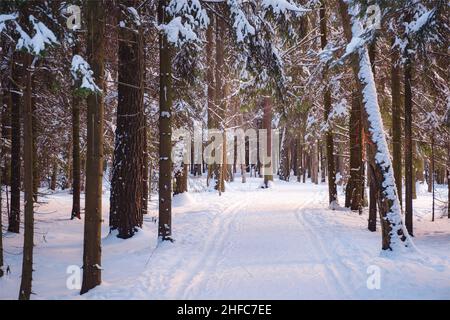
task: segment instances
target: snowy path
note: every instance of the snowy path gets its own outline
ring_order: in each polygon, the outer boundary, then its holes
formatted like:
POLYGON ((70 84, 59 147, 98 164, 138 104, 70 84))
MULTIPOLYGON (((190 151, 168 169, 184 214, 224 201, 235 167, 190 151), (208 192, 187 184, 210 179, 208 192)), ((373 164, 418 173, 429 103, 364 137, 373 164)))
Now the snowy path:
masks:
MULTIPOLYGON (((450 222, 444 219, 430 225, 423 216, 417 221, 416 245, 428 255, 414 253, 391 256, 380 255, 380 234, 367 232, 366 227, 367 217, 346 211, 331 211, 326 209, 327 188, 323 185, 277 182, 272 190, 257 189, 259 180, 252 178, 248 184, 232 183, 220 198, 215 192, 192 193, 175 198, 174 219, 174 243, 155 244, 156 224, 147 216, 144 230, 134 238, 126 241, 105 234, 103 245, 104 284, 82 297, 98 299, 279 299, 360 299, 427 298, 450 299, 450 252, 444 248, 450 243, 450 222), (367 268, 372 265, 379 267, 381 272, 380 290, 367 289, 367 268)), ((81 257, 81 238, 76 239, 72 229, 65 236, 72 241, 70 245, 58 235, 49 238, 60 243, 44 243, 37 250, 36 276, 35 287, 39 295, 34 298, 79 298, 76 292, 65 289, 65 268, 70 259, 59 261, 56 255, 62 250, 71 256, 76 264, 81 257), (60 276, 60 283, 47 284, 52 271, 60 276)), ((57 223, 60 227, 69 223, 62 219, 57 223)), ((0 291, 0 299, 5 295, 0 291)))

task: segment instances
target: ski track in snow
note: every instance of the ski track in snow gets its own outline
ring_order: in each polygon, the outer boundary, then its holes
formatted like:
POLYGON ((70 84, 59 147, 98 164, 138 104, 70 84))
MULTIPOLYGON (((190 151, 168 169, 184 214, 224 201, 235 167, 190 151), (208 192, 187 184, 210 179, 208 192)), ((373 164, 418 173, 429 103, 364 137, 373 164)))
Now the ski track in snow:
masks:
MULTIPOLYGON (((260 179, 249 178, 246 184, 235 182, 227 185, 227 191, 220 196, 215 192, 193 192, 174 198, 173 231, 175 242, 156 243, 157 225, 151 218, 157 215, 156 201, 152 202, 149 216, 145 217, 144 228, 131 239, 123 240, 108 234, 107 225, 103 225, 103 284, 80 297, 77 291, 65 289, 65 268, 76 261, 81 261, 82 247, 82 221, 69 221, 66 217, 70 211, 71 199, 69 194, 50 195, 45 205, 38 209, 36 229, 47 233, 45 241, 36 240, 33 299, 313 299, 392 299, 403 298, 450 299, 450 256, 445 249, 450 240, 450 221, 441 218, 434 223, 428 222, 428 198, 420 198, 416 203, 416 244, 426 255, 417 253, 393 255, 380 254, 381 240, 380 231, 372 233, 367 230, 367 211, 362 215, 343 209, 334 211, 327 209, 327 188, 325 184, 318 185, 276 181, 272 190, 259 189, 260 179), (366 285, 369 265, 379 266, 381 273, 381 290, 369 290, 366 285)), ((6 254, 6 261, 12 264, 13 275, 0 279, 0 299, 16 299, 19 281, 21 256, 6 254)), ((8 234, 5 240, 5 249, 9 252, 20 249, 20 237, 8 234)), ((104 217, 107 222, 108 208, 105 201, 104 217)))

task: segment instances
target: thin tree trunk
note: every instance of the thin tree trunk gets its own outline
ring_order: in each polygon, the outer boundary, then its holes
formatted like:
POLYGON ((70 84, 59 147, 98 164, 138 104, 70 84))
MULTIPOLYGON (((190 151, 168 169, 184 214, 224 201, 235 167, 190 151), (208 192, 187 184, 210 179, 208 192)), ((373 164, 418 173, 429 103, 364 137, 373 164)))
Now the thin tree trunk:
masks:
MULTIPOLYGON (((211 20, 207 28, 206 33, 206 49, 205 47, 206 55, 206 68, 207 96, 207 129, 213 129, 217 127, 216 121, 215 110, 215 91, 214 68, 214 27, 214 15, 211 15, 211 20)), ((209 182, 213 175, 216 171, 216 167, 215 163, 208 165, 207 180, 207 186, 209 186, 209 182)))
POLYGON ((391 62, 391 85, 392 107, 392 126, 393 148, 393 166, 397 190, 399 197, 400 204, 402 205, 402 149, 401 144, 402 128, 401 115, 400 74, 400 68, 397 54, 393 54, 391 62))
POLYGON ((51 171, 52 169, 51 177, 50 188, 53 192, 54 191, 56 190, 57 180, 57 175, 58 167, 57 160, 55 159, 53 159, 52 166, 51 171))
POLYGON ((22 78, 24 74, 23 67, 19 65, 22 61, 23 52, 15 52, 13 55, 12 68, 11 95, 12 108, 11 115, 11 168, 10 181, 11 189, 11 204, 8 228, 8 232, 19 233, 20 229, 20 197, 21 175, 21 89, 22 78))
POLYGON ((448 191, 447 189, 448 196, 447 207, 448 217, 450 220, 450 139, 448 139, 447 154, 447 169, 446 171, 447 175, 447 179, 448 191))
MULTIPOLYGON (((138 228, 142 227, 143 221, 142 209, 143 195, 142 185, 143 181, 143 158, 145 150, 144 145, 144 92, 143 88, 144 78, 144 53, 142 32, 139 26, 133 22, 135 18, 127 9, 131 7, 137 8, 140 2, 136 0, 119 0, 120 21, 125 22, 126 26, 119 28, 118 40, 119 44, 119 64, 118 75, 119 79, 118 92, 117 123, 115 134, 115 141, 114 158, 111 187, 110 226, 112 230, 118 230, 118 237, 124 239, 132 237, 138 228)), ((160 118, 170 117, 170 114, 161 113, 160 118)))
MULTIPOLYGON (((101 234, 102 212, 102 189, 103 167, 103 144, 104 92, 91 92, 87 99, 87 144, 86 167, 86 184, 84 238, 83 263, 83 278, 81 292, 82 295, 101 283, 101 234)), ((105 2, 97 0, 87 0, 86 5, 87 33, 87 52, 88 62, 93 72, 93 76, 97 85, 101 90, 105 89, 104 83, 105 23, 105 2)))
MULTIPOLYGON (((6 165, 5 156, 2 152, 2 156, 0 156, 0 279, 4 274, 4 269, 3 246, 3 225, 2 223, 3 207, 2 197, 3 193, 3 174, 4 170, 3 166, 6 165)), ((3 91, 4 89, 2 84, 0 81, 0 108, 4 107, 3 106, 3 96, 4 98, 3 91)), ((0 130, 0 150, 4 151, 3 138, 3 130, 0 130)), ((3 110, 0 110, 1 121, 0 123, 3 123, 3 117, 4 115, 3 110)))
MULTIPOLYGON (((225 61, 224 59, 225 23, 222 17, 216 18, 215 41, 216 48, 215 63, 215 110, 216 122, 222 132, 224 139, 223 138, 222 159, 226 159, 226 143, 225 128, 226 106, 225 95, 226 97, 225 88, 226 86, 224 76, 225 61)), ((215 175, 217 180, 215 186, 215 187, 220 193, 225 191, 225 186, 224 182, 226 174, 226 161, 222 161, 222 165, 216 165, 216 169, 217 173, 215 175)), ((223 11, 223 5, 221 4, 217 6, 222 13, 223 11)))
MULTIPOLYGON (((80 111, 81 97, 77 94, 75 90, 79 87, 79 81, 77 81, 72 89, 72 204, 71 219, 77 218, 81 220, 81 207, 80 203, 81 183, 81 176, 80 143, 80 111)), ((72 52, 74 56, 80 53, 79 43, 77 39, 75 39, 75 44, 72 52)))
POLYGON ((269 188, 269 181, 273 181, 272 162, 272 111, 271 98, 267 96, 263 98, 263 108, 264 112, 263 119, 263 127, 267 130, 267 134, 266 155, 270 160, 270 165, 263 165, 264 179, 264 184, 265 188, 269 188))
MULTIPOLYGON (((5 141, 11 141, 11 96, 9 88, 6 87, 11 83, 9 80, 5 83, 2 94, 3 102, 0 106, 1 110, 0 109, 2 119, 1 122, 1 131, 2 136, 5 141)), ((2 157, 4 165, 2 169, 2 180, 1 180, 4 185, 10 185, 10 160, 9 156, 11 149, 4 143, 0 150, 2 157)))
MULTIPOLYGON (((172 230, 172 219, 171 215, 172 207, 172 165, 171 152, 172 148, 171 141, 171 134, 172 130, 171 123, 171 118, 163 115, 171 115, 172 101, 172 69, 171 71, 172 55, 171 48, 164 33, 160 33, 159 38, 160 70, 160 81, 159 104, 160 108, 159 129, 159 223, 159 229, 158 234, 160 241, 171 240, 172 230)), ((170 18, 166 10, 169 0, 159 0, 158 5, 158 21, 160 25, 168 22, 170 18)))
POLYGON ((346 195, 345 206, 351 208, 351 210, 361 212, 363 203, 362 202, 363 191, 362 186, 363 186, 362 169, 363 164, 362 157, 362 124, 361 99, 358 93, 354 92, 352 98, 352 102, 350 114, 349 129, 350 141, 349 139, 350 147, 350 176, 346 188, 346 195))
MULTIPOLYGON (((326 154, 328 177, 328 187, 329 203, 330 207, 334 210, 337 203, 336 171, 334 159, 334 141, 332 124, 329 122, 329 118, 331 111, 332 105, 331 96, 331 92, 329 86, 326 86, 324 94, 324 118, 327 123, 326 140, 326 154)), ((321 41, 321 45, 322 51, 326 47, 328 43, 327 36, 327 29, 326 6, 326 1, 322 0, 320 10, 320 21, 321 41)), ((323 77, 325 81, 328 81, 328 73, 326 67, 323 77)))
POLYGON ((38 162, 38 158, 37 141, 39 124, 37 119, 36 112, 37 105, 36 102, 36 96, 35 91, 36 84, 35 77, 31 74, 31 97, 32 123, 32 148, 33 158, 32 156, 33 162, 33 196, 34 202, 38 202, 38 192, 41 180, 40 175, 40 167, 38 162))
MULTIPOLYGON (((371 232, 376 231, 377 207, 378 186, 376 182, 375 172, 372 167, 368 165, 367 179, 369 180, 369 215, 368 228, 371 232)), ((375 79, 376 73, 375 65, 376 51, 375 39, 369 46, 369 54, 370 60, 372 64, 372 70, 375 79)), ((376 149, 374 144, 370 142, 366 144, 367 159, 371 159, 375 158, 376 153, 376 149)), ((365 186, 363 181, 362 188, 364 196, 365 194, 365 186)), ((364 177, 363 172, 360 176, 364 177)), ((360 210, 360 214, 362 213, 360 210)), ((368 127, 368 125, 365 126, 368 127)))
POLYGON ((431 138, 431 176, 432 196, 432 220, 434 223, 435 217, 435 169, 435 146, 434 133, 433 131, 431 138))
POLYGON ((404 95, 405 113, 405 154, 405 225, 410 235, 413 235, 413 165, 412 122, 412 88, 411 84, 412 78, 412 67, 410 58, 407 54, 404 66, 404 86, 405 97, 404 95))
POLYGON ((148 213, 149 191, 149 159, 148 136, 148 131, 147 122, 144 114, 144 120, 143 118, 144 125, 143 132, 144 130, 143 138, 144 136, 144 140, 143 147, 144 145, 143 166, 143 170, 142 191, 143 192, 142 199, 142 214, 144 215, 148 213))
POLYGON ((24 188, 25 192, 24 201, 24 238, 23 251, 22 272, 19 296, 19 300, 29 300, 32 292, 32 285, 34 234, 34 217, 33 206, 34 202, 33 195, 33 136, 32 103, 32 69, 32 57, 29 53, 25 53, 23 62, 26 73, 26 83, 24 97, 24 112, 23 117, 24 139, 24 188))

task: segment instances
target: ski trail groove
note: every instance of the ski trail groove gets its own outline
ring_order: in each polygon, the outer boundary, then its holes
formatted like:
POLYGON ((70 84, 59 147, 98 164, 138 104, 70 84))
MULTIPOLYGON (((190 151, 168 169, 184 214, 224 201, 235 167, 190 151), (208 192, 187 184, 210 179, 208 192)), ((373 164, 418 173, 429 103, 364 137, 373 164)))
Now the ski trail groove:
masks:
POLYGON ((191 262, 187 268, 189 270, 183 272, 183 280, 179 283, 171 284, 169 291, 174 292, 173 296, 178 298, 185 299, 197 282, 201 282, 205 276, 206 266, 216 259, 218 259, 219 251, 223 250, 224 244, 230 230, 231 222, 239 210, 241 206, 245 201, 245 199, 238 201, 222 211, 215 209, 217 211, 212 224, 213 231, 209 234, 205 242, 205 246, 200 257, 191 262))

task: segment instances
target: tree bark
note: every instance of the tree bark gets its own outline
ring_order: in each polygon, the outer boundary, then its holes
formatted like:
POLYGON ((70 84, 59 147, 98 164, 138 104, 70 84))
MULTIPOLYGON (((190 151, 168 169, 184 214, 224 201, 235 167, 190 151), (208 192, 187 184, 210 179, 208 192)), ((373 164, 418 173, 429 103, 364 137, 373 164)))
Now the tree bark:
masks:
MULTIPOLYGON (((324 118, 327 123, 327 129, 325 134, 326 146, 326 156, 328 176, 328 185, 329 205, 334 210, 337 203, 336 171, 334 155, 334 141, 332 124, 329 121, 332 105, 330 87, 327 84, 324 94, 324 118)), ((328 45, 327 34, 326 2, 327 1, 322 0, 320 10, 320 20, 321 42, 322 51, 328 45)), ((326 65, 323 77, 325 81, 328 81, 328 76, 327 67, 326 65)))
POLYGON ((33 57, 28 53, 24 53, 24 58, 23 62, 26 73, 26 82, 24 96, 24 112, 23 117, 24 139, 24 189, 25 193, 24 198, 24 239, 23 250, 22 273, 19 294, 19 300, 29 300, 32 292, 33 250, 34 245, 33 241, 34 237, 34 217, 33 206, 34 202, 33 193, 33 137, 32 92, 32 61, 33 57))
POLYGON ((271 98, 267 96, 263 98, 263 108, 264 112, 263 119, 263 128, 267 130, 267 134, 266 155, 270 160, 270 164, 265 166, 263 164, 264 180, 264 187, 267 188, 269 187, 269 181, 273 181, 272 162, 272 111, 271 98))
MULTIPOLYGON (((224 58, 225 53, 224 52, 225 22, 222 17, 217 17, 215 21, 215 43, 216 47, 215 64, 215 108, 216 124, 220 127, 216 128, 221 130, 224 138, 223 141, 222 152, 222 164, 216 164, 216 171, 215 175, 216 181, 215 188, 221 193, 225 191, 225 182, 224 184, 226 173, 226 161, 223 161, 226 157, 226 146, 225 123, 226 110, 225 91, 226 86, 224 76, 225 61, 224 58)), ((223 4, 219 4, 218 8, 220 12, 224 12, 223 8, 223 4)))
MULTIPOLYGON (((172 130, 171 123, 172 93, 172 72, 171 68, 172 58, 172 51, 166 35, 160 32, 159 39, 160 69, 160 81, 159 104, 160 108, 159 129, 159 223, 159 229, 158 233, 160 241, 171 240, 172 230, 171 226, 172 196, 172 164, 171 153, 172 149, 171 140, 171 134, 172 130)), ((168 22, 170 18, 166 12, 166 8, 169 2, 168 0, 159 0, 158 5, 158 21, 160 25, 168 22)))
POLYGON ((24 76, 24 67, 19 65, 23 62, 23 53, 19 52, 15 52, 13 55, 12 67, 11 96, 12 107, 11 116, 11 173, 10 177, 11 193, 11 204, 8 228, 8 232, 19 233, 20 231, 20 198, 21 176, 21 101, 22 79, 24 76))
MULTIPOLYGON (((80 111, 81 99, 80 95, 76 93, 76 89, 80 86, 79 81, 76 81, 72 90, 72 204, 71 219, 77 218, 81 220, 81 207, 80 203, 81 185, 81 176, 80 143, 80 111)), ((72 50, 73 55, 76 55, 80 53, 80 51, 78 39, 75 39, 75 44, 72 50)))
MULTIPOLYGON (((102 189, 103 167, 103 144, 104 92, 91 92, 87 98, 87 140, 85 210, 84 239, 83 264, 83 278, 81 292, 82 295, 101 283, 101 234, 102 212, 102 189)), ((101 90, 105 90, 104 79, 105 29, 105 3, 101 0, 86 0, 86 6, 87 30, 87 52, 88 62, 90 66, 97 85, 101 90)))
MULTIPOLYGON (((214 108, 215 100, 214 60, 213 58, 214 50, 214 32, 213 28, 214 24, 214 15, 211 15, 211 20, 207 28, 206 33, 206 49, 205 47, 206 55, 206 71, 207 93, 207 129, 215 129, 217 125, 215 119, 215 106, 214 108)), ((215 163, 208 166, 207 186, 209 186, 209 182, 215 172, 215 163)))
MULTIPOLYGON (((374 157, 369 158, 368 162, 374 172, 374 177, 379 190, 378 195, 378 205, 382 230, 382 250, 393 250, 394 246, 401 242, 405 242, 405 237, 401 217, 400 206, 396 192, 395 181, 389 152, 384 134, 382 121, 378 103, 377 101, 370 101, 367 99, 362 99, 364 93, 372 95, 372 99, 377 99, 377 94, 375 86, 373 74, 370 64, 370 60, 367 48, 363 47, 351 56, 351 65, 357 85, 359 95, 364 104, 364 115, 370 136, 371 141, 376 147, 376 155, 379 154, 384 157, 383 161, 378 160, 374 157), (374 107, 379 110, 373 110, 374 107)), ((349 44, 353 37, 352 32, 352 28, 359 29, 358 21, 352 24, 349 13, 347 3, 342 0, 339 0, 339 7, 344 29, 344 33, 349 44)))
POLYGON ((350 176, 346 188, 346 195, 345 206, 351 208, 351 210, 361 212, 363 203, 362 202, 363 191, 362 187, 363 185, 362 168, 363 164, 362 157, 362 125, 361 98, 357 92, 353 92, 349 123, 350 147, 350 176))
MULTIPOLYGON (((117 124, 115 134, 115 147, 111 187, 110 226, 112 230, 118 230, 118 237, 125 239, 132 237, 138 228, 142 227, 143 220, 142 207, 143 191, 142 189, 145 145, 144 147, 144 92, 143 88, 144 80, 144 54, 142 30, 133 22, 135 18, 128 11, 129 7, 137 8, 140 2, 136 0, 119 0, 120 21, 125 21, 126 26, 119 28, 118 40, 119 44, 118 93, 117 124)), ((163 113, 162 118, 167 117, 163 113)))
MULTIPOLYGON (((4 166, 6 163, 5 158, 3 152, 0 158, 0 279, 4 274, 4 270, 3 247, 3 226, 2 222, 3 208, 2 198, 3 192, 3 185, 4 179, 3 181, 4 166)), ((4 88, 2 83, 0 81, 0 108, 3 109, 3 99, 4 95, 3 92, 4 88)), ((0 150, 4 151, 3 134, 3 130, 0 130, 0 150)), ((3 123, 3 117, 4 115, 3 110, 0 110, 1 121, 0 123, 3 123)))
POLYGON ((393 166, 397 190, 399 197, 400 204, 402 205, 402 148, 401 143, 402 129, 401 114, 400 73, 400 68, 398 60, 398 56, 394 50, 391 60, 391 85, 392 107, 392 116, 393 160, 393 166))
POLYGON ((408 54, 406 54, 404 68, 404 83, 405 125, 405 141, 404 145, 405 159, 405 225, 410 235, 413 235, 413 165, 412 122, 412 87, 411 83, 412 79, 412 69, 411 60, 408 54))

